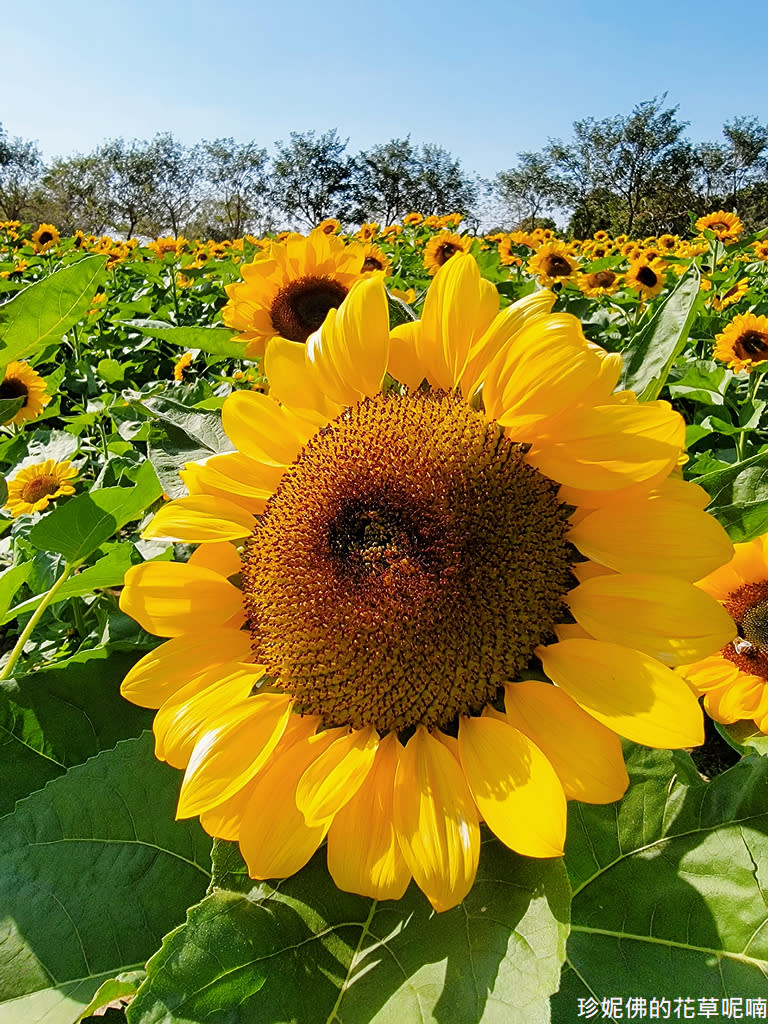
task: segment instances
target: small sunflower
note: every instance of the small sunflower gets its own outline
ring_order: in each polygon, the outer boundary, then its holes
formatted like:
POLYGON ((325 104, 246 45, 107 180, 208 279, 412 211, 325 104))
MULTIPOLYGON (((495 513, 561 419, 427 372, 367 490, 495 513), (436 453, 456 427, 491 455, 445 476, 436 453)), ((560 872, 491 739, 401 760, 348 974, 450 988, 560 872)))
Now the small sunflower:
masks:
POLYGON ((5 507, 14 518, 24 514, 45 510, 50 502, 59 497, 74 494, 74 487, 71 481, 77 476, 77 469, 68 461, 56 462, 53 458, 20 470, 7 483, 8 492, 5 507))
POLYGON ((373 243, 369 243, 364 246, 362 269, 362 273, 383 272, 385 276, 390 274, 391 270, 391 261, 381 248, 373 243))
POLYGON ((630 266, 625 276, 625 282, 626 286, 638 292, 642 298, 649 299, 657 295, 664 288, 666 264, 658 258, 648 258, 641 255, 630 262, 630 266))
POLYGON ((423 215, 417 212, 412 212, 405 215, 403 219, 403 225, 406 227, 414 227, 423 222, 423 215))
POLYGON ((356 237, 360 242, 365 243, 370 242, 377 234, 379 230, 379 224, 375 222, 367 222, 362 224, 358 231, 356 233, 356 237))
POLYGON ((578 267, 578 261, 574 259, 567 243, 556 241, 547 241, 540 245, 528 263, 528 272, 533 275, 537 275, 540 283, 545 285, 559 282, 574 275, 578 267))
POLYGON ((423 256, 424 265, 431 275, 435 275, 444 264, 458 253, 468 253, 471 247, 472 242, 471 238, 444 230, 431 237, 425 246, 423 256))
POLYGON ((515 252, 513 248, 515 244, 512 240, 512 236, 502 233, 497 240, 497 246, 499 254, 499 261, 501 265, 508 266, 522 266, 522 260, 520 256, 515 252))
POLYGON ((749 289, 749 279, 743 278, 734 285, 721 296, 715 297, 712 303, 713 308, 719 312, 734 304, 738 303, 746 294, 749 289))
POLYGON ((744 227, 739 217, 735 214, 724 211, 718 211, 698 218, 695 224, 698 231, 708 229, 712 231, 717 239, 726 242, 736 241, 743 232, 744 227))
POLYGON ((31 238, 36 253, 41 253, 45 252, 58 242, 60 237, 58 230, 54 225, 48 224, 40 224, 36 231, 32 234, 31 238))
POLYGON ((36 418, 51 400, 46 390, 46 384, 42 377, 31 367, 27 363, 12 361, 6 366, 4 376, 0 388, 0 399, 13 399, 24 397, 24 402, 14 416, 4 423, 17 425, 36 418))
POLYGON ((317 225, 317 229, 320 230, 329 235, 336 234, 340 231, 341 225, 340 221, 335 218, 327 218, 317 225))
POLYGON ((743 370, 749 372, 757 366, 768 362, 768 317, 748 313, 737 315, 721 334, 716 335, 714 354, 715 359, 725 363, 736 372, 743 370))
POLYGON ((240 340, 248 343, 245 352, 247 358, 262 356, 270 339, 279 336, 294 342, 303 342, 320 327, 329 311, 339 307, 353 283, 361 277, 364 251, 359 243, 345 244, 342 239, 316 228, 306 237, 293 233, 280 242, 272 242, 266 251, 258 254, 252 262, 242 267, 243 281, 226 286, 228 301, 222 312, 224 323, 240 332, 240 340))
POLYGON ((438 272, 426 298, 422 319, 389 331, 386 294, 379 274, 358 283, 304 346, 276 338, 264 356, 271 395, 238 390, 225 400, 221 421, 237 451, 186 467, 189 496, 164 505, 144 534, 199 545, 188 563, 147 562, 127 572, 120 606, 146 629, 169 640, 136 664, 122 684, 127 699, 159 710, 154 723, 157 756, 185 770, 178 816, 198 816, 209 834, 238 841, 252 878, 286 877, 301 869, 326 838, 329 870, 340 888, 379 899, 401 897, 412 877, 439 912, 460 903, 473 884, 480 853, 480 818, 508 846, 525 855, 554 858, 563 852, 567 797, 603 804, 619 799, 627 784, 618 734, 655 747, 690 746, 702 741, 702 716, 693 692, 671 668, 716 651, 733 637, 733 624, 720 605, 690 583, 730 557, 732 547, 720 525, 703 511, 703 491, 672 476, 684 444, 685 422, 663 401, 640 404, 630 392, 614 394, 622 359, 587 342, 575 317, 550 313, 555 296, 541 290, 499 312, 499 294, 469 255, 458 255, 438 272))
POLYGON ((703 698, 704 708, 715 721, 728 724, 743 720, 753 720, 762 733, 768 733, 768 534, 746 543, 736 544, 732 560, 697 583, 698 587, 721 603, 736 624, 738 636, 717 653, 679 670, 703 698))
POLYGON ((578 275, 577 282, 579 288, 587 297, 598 297, 612 294, 618 290, 619 284, 619 277, 615 272, 607 269, 590 273, 582 273, 578 275))

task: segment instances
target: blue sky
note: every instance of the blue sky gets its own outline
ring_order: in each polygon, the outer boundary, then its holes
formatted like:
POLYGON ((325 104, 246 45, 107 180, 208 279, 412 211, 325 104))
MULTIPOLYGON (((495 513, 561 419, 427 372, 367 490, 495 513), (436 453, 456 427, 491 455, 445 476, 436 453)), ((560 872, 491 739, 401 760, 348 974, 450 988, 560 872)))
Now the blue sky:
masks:
POLYGON ((36 0, 35 5, 4 4, 3 88, 0 94, 0 122, 9 134, 37 140, 46 157, 89 151, 109 137, 146 138, 168 129, 186 143, 226 136, 256 140, 269 149, 292 130, 337 128, 352 152, 410 133, 413 141, 438 143, 460 158, 468 171, 488 176, 514 163, 517 152, 543 147, 548 137, 567 137, 573 119, 629 112, 634 104, 666 91, 693 140, 719 139, 722 122, 738 114, 753 114, 768 121, 768 79, 764 73, 768 2, 741 0, 737 7, 709 0, 622 4, 575 1, 535 7, 531 2, 434 2, 342 3, 337 0, 218 0, 101 0, 36 0))

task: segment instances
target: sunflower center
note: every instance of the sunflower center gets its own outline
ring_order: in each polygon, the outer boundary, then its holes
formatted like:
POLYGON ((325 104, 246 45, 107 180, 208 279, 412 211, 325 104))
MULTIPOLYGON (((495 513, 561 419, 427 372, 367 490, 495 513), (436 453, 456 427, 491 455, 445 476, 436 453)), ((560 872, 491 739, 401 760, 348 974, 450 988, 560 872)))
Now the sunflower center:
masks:
POLYGON ((571 272, 571 266, 567 260, 561 256, 557 255, 553 255, 548 258, 547 272, 549 276, 568 276, 571 272))
POLYGON ((435 253, 435 260, 440 266, 444 265, 447 261, 459 251, 459 247, 453 243, 445 242, 438 247, 435 253))
POLYGON ((616 275, 612 272, 607 270, 603 270, 591 275, 591 283, 592 287, 610 287, 615 280, 616 275))
POLYGON ((744 332, 737 338, 733 345, 734 353, 741 359, 765 360, 768 359, 768 333, 763 332, 751 329, 744 332))
POLYGON ((303 343, 315 331, 322 325, 330 309, 340 306, 348 291, 339 281, 327 276, 321 277, 305 276, 292 281, 280 290, 273 301, 270 311, 272 325, 279 335, 290 340, 303 343))
POLYGON ((16 378, 11 377, 4 380, 0 384, 0 400, 11 400, 22 396, 28 398, 29 393, 26 384, 22 381, 16 378))
POLYGON ((524 462, 525 448, 506 439, 502 429, 450 395, 381 396, 363 401, 317 432, 285 474, 244 551, 242 576, 244 601, 256 656, 281 687, 295 696, 300 712, 321 715, 325 726, 375 727, 381 731, 407 731, 419 723, 440 728, 494 700, 502 683, 515 679, 529 663, 536 645, 552 637, 554 625, 564 617, 563 597, 574 584, 570 569, 574 554, 566 539, 570 509, 557 500, 557 485, 524 462))
POLYGON ((369 255, 363 260, 362 272, 379 271, 384 269, 382 262, 374 256, 369 255))
POLYGON ((33 504, 48 496, 55 494, 59 487, 59 481, 52 475, 46 474, 42 474, 24 484, 21 492, 21 496, 24 501, 33 504))
POLYGON ((658 282, 658 277, 654 271, 648 266, 643 266, 638 269, 636 276, 639 283, 646 287, 650 288, 655 287, 658 282))
POLYGON ((734 663, 744 672, 761 677, 768 680, 768 581, 746 584, 730 594, 724 604, 726 610, 736 622, 740 637, 732 644, 727 645, 722 652, 724 657, 734 663))
POLYGON ((38 245, 45 245, 53 241, 53 234, 47 231, 42 231, 38 237, 38 245))

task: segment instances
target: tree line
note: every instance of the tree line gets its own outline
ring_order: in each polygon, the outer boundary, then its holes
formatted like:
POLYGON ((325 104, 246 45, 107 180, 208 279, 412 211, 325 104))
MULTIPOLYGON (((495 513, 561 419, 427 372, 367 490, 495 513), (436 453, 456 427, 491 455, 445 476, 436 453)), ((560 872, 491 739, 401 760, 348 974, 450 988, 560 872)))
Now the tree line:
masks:
POLYGON ((306 229, 331 216, 348 226, 374 220, 383 225, 401 220, 411 210, 426 214, 463 213, 470 228, 507 230, 565 223, 570 234, 584 238, 599 230, 638 235, 686 231, 690 213, 700 214, 717 208, 735 209, 752 229, 768 224, 768 127, 755 116, 737 116, 723 125, 723 141, 693 143, 684 135, 688 126, 662 96, 637 104, 629 114, 576 120, 569 139, 550 139, 543 150, 519 153, 515 164, 488 181, 467 172, 458 159, 440 145, 415 143, 406 135, 352 155, 337 130, 293 132, 270 152, 255 142, 223 138, 185 146, 168 131, 148 140, 109 139, 91 153, 44 161, 36 142, 8 136, 0 125, 0 214, 6 219, 55 223, 62 231, 153 236, 168 234, 221 238, 263 233, 288 226, 306 229))

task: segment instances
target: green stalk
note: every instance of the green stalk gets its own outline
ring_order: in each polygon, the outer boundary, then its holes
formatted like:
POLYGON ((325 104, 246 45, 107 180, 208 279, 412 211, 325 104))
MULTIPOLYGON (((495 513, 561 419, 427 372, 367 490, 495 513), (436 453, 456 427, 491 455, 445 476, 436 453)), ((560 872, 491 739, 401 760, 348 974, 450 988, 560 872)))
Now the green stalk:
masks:
MULTIPOLYGON (((747 395, 742 407, 751 406, 757 392, 761 378, 764 373, 752 371, 749 378, 747 395)), ((743 461, 746 448, 746 431, 743 431, 737 435, 736 442, 737 461, 743 461)), ((743 418, 743 412, 740 418, 743 418)))
POLYGON ((44 613, 75 568, 72 564, 66 563, 62 574, 45 595, 19 637, 10 655, 9 660, 0 674, 0 682, 11 677, 25 645, 44 613))

